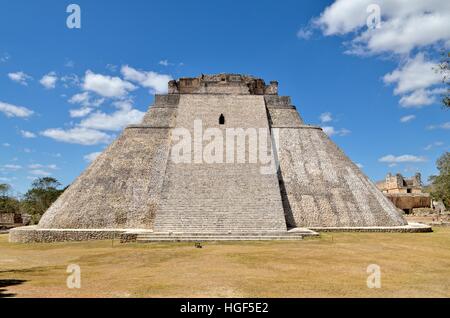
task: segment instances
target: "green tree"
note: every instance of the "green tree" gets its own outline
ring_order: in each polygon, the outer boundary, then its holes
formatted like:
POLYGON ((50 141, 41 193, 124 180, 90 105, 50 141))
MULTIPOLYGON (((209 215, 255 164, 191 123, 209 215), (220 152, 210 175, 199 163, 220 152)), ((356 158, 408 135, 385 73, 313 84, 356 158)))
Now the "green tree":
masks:
POLYGON ((450 75, 449 70, 450 56, 450 52, 445 53, 445 52, 441 54, 443 56, 440 62, 435 69, 438 72, 442 75, 442 82, 447 86, 447 90, 446 91, 443 95, 442 102, 444 108, 450 108, 450 99, 449 95, 450 91, 450 75))
POLYGON ((436 164, 439 171, 439 175, 430 177, 429 180, 431 183, 431 194, 434 200, 442 200, 447 209, 450 208, 450 152, 446 152, 437 160, 436 164))
POLYGON ((0 213, 4 213, 9 212, 19 213, 20 209, 20 206, 19 201, 15 198, 9 195, 9 193, 11 189, 10 185, 6 184, 0 184, 0 213))
POLYGON ((0 197, 4 197, 7 196, 10 190, 10 185, 6 184, 0 184, 0 197))
POLYGON ((46 210, 50 207, 53 202, 61 195, 64 190, 60 189, 61 185, 56 179, 49 177, 44 177, 36 180, 32 183, 31 187, 24 196, 21 203, 22 211, 31 215, 33 223, 37 223, 46 210))

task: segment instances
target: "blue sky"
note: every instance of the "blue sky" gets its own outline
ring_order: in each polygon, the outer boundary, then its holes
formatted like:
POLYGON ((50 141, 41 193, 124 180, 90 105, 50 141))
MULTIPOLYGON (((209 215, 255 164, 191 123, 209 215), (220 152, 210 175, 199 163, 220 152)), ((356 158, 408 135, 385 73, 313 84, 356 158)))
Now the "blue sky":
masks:
POLYGON ((430 1, 427 5, 413 0, 406 8, 397 1, 259 1, 75 1, 81 7, 81 29, 68 29, 66 8, 72 1, 0 1, 0 182, 10 183, 16 192, 24 194, 34 178, 51 174, 65 185, 73 181, 89 164, 89 160, 119 134, 124 126, 139 119, 152 103, 154 92, 163 92, 167 79, 222 72, 251 74, 266 79, 280 81, 280 94, 290 96, 305 122, 322 126, 350 158, 361 165, 364 172, 373 180, 381 180, 388 171, 411 175, 419 170, 425 178, 435 173, 435 161, 449 146, 450 115, 438 105, 443 86, 431 67, 439 58, 439 51, 450 44, 450 8, 446 1, 430 1), (367 25, 367 6, 372 3, 380 5, 380 28, 370 29, 367 25))

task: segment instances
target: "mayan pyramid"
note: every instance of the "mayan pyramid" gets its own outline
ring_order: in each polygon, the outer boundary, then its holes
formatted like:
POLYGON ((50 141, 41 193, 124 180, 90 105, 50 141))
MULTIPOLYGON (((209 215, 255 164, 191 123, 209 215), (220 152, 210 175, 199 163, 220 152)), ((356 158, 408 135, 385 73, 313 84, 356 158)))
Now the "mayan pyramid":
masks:
MULTIPOLYGON (((292 228, 383 227, 403 226, 408 224, 392 204, 360 170, 328 137, 320 127, 306 125, 287 96, 278 96, 278 83, 274 81, 267 85, 262 79, 236 74, 217 74, 170 81, 168 95, 155 95, 155 100, 140 124, 130 126, 83 172, 42 217, 36 229, 147 229, 156 233, 171 232, 189 233, 258 232, 285 232, 292 228), (173 160, 173 152, 180 139, 178 134, 180 130, 195 135, 195 121, 202 124, 202 131, 209 129, 226 134, 227 128, 270 132, 259 137, 258 144, 274 164, 272 173, 268 171, 266 162, 246 160, 238 162, 206 162, 201 154, 196 158, 196 151, 205 150, 211 139, 206 138, 199 143, 194 139, 190 144, 193 154, 191 162, 173 160)), ((250 150, 246 148, 244 158, 251 157, 250 150)), ((245 145, 249 147, 250 139, 245 139, 245 145)))

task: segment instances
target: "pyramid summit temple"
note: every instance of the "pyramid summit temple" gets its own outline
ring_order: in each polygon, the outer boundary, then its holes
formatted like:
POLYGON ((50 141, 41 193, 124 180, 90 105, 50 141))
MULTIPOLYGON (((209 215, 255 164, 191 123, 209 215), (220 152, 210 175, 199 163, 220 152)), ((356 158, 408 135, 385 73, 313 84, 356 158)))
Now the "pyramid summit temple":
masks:
POLYGON ((395 207, 343 152, 331 141, 321 128, 305 124, 288 96, 278 96, 278 83, 274 80, 267 85, 263 79, 237 74, 216 74, 176 80, 168 82, 168 94, 155 96, 155 100, 140 124, 128 126, 118 138, 84 171, 43 215, 38 225, 18 228, 10 231, 10 242, 49 242, 54 241, 100 239, 119 237, 125 241, 280 239, 297 239, 323 231, 339 230, 356 231, 429 231, 427 227, 409 225, 395 207))

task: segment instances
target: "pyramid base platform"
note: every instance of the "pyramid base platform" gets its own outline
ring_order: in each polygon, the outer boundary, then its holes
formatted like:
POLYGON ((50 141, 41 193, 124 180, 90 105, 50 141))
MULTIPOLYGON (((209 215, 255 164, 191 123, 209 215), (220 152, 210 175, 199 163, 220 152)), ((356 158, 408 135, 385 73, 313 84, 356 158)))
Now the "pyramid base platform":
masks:
POLYGON ((216 232, 206 232, 202 233, 198 232, 189 233, 185 232, 176 232, 158 233, 151 230, 131 229, 43 229, 36 226, 30 226, 14 228, 9 231, 9 242, 14 243, 44 243, 100 240, 112 240, 116 239, 123 243, 127 243, 136 242, 140 243, 159 242, 193 242, 216 241, 264 241, 287 240, 300 240, 310 237, 318 237, 320 232, 380 232, 403 233, 419 233, 432 232, 431 226, 418 223, 411 223, 405 226, 389 227, 344 227, 340 228, 336 227, 330 228, 295 228, 285 232, 273 231, 275 232, 226 232, 222 233, 216 232))
POLYGON ((162 232, 142 231, 138 230, 134 231, 128 231, 121 236, 121 242, 124 243, 135 242, 139 243, 162 242, 194 242, 245 241, 268 241, 291 240, 301 240, 307 237, 317 237, 320 235, 316 232, 305 228, 296 228, 286 232, 275 231, 259 232, 204 232, 162 232))
POLYGON ((381 226, 367 227, 310 227, 309 229, 314 231, 321 232, 370 232, 405 233, 422 233, 433 232, 432 227, 428 225, 420 223, 414 223, 410 222, 408 225, 400 226, 395 226, 385 227, 381 226))

